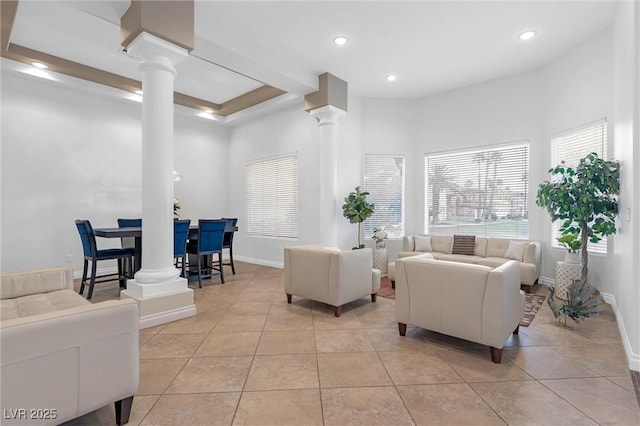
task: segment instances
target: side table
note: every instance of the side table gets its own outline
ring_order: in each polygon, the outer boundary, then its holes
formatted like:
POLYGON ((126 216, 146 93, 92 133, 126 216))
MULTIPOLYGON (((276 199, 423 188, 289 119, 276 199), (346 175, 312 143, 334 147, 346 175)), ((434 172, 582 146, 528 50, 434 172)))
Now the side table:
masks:
POLYGON ((571 263, 563 261, 558 261, 556 265, 555 282, 555 294, 562 299, 567 299, 567 294, 574 280, 581 278, 582 268, 581 263, 571 263))
POLYGON ((379 248, 375 247, 373 253, 373 267, 380 270, 383 277, 387 274, 388 259, 386 246, 385 248, 379 248))

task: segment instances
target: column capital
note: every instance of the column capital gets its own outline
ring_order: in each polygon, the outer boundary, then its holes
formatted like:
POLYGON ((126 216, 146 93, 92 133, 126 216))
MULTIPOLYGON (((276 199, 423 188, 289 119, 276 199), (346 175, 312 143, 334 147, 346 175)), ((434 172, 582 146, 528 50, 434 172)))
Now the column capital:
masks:
POLYGON ((346 116, 346 112, 339 108, 329 105, 321 107, 309 111, 310 115, 316 118, 319 126, 330 124, 337 125, 338 118, 346 116))
POLYGON ((143 64, 148 63, 153 63, 169 69, 175 76, 176 72, 174 66, 188 56, 188 50, 163 39, 146 32, 141 32, 127 47, 127 53, 133 57, 142 61, 143 64))

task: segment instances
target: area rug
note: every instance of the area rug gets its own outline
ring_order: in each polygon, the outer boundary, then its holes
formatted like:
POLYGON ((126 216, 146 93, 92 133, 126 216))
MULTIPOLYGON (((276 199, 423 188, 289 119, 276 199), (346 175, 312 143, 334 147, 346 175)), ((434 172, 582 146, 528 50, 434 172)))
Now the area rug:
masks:
MULTIPOLYGON (((524 316, 519 325, 523 327, 529 327, 540 307, 545 300, 547 296, 531 294, 525 294, 525 309, 524 316)), ((386 277, 382 277, 380 288, 378 292, 378 296, 395 299, 395 289, 391 288, 391 281, 386 277)))
POLYGON ((534 318, 540 307, 544 302, 547 297, 543 295, 529 294, 525 294, 525 303, 524 316, 520 322, 520 326, 527 327, 530 325, 534 318))

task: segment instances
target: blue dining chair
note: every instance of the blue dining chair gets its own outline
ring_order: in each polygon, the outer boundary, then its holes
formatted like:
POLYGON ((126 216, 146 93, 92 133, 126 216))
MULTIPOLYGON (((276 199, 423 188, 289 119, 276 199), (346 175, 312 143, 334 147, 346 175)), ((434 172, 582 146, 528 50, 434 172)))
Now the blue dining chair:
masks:
MULTIPOLYGON (((220 275, 222 284, 224 281, 224 271, 222 267, 222 246, 226 223, 226 220, 216 220, 200 219, 198 223, 197 241, 190 241, 187 245, 187 253, 197 255, 197 271, 199 287, 202 288, 202 278, 208 278, 216 275, 220 275), (211 258, 214 254, 218 254, 218 268, 215 268, 211 258), (213 272, 218 270, 218 274, 213 272)), ((189 267, 191 276, 192 265, 190 263, 189 267)))
POLYGON ((125 261, 130 271, 132 268, 132 259, 135 251, 131 248, 119 248, 98 250, 94 232, 89 220, 76 220, 75 223, 81 239, 84 257, 83 274, 79 294, 83 294, 86 283, 88 270, 88 264, 90 260, 92 264, 89 287, 87 298, 88 300, 92 298, 95 283, 100 282, 112 281, 115 279, 110 277, 117 276, 121 287, 126 286, 125 261), (97 276, 97 262, 104 260, 115 260, 118 262, 118 274, 108 274, 97 276), (97 278, 106 278, 102 280, 97 281, 97 278))
MULTIPOLYGON (((127 219, 129 218, 117 218, 118 228, 131 228, 129 227, 142 228, 142 218, 127 219)), ((121 240, 121 248, 135 248, 135 237, 122 237, 121 240)), ((127 271, 128 278, 133 278, 134 274, 133 267, 132 270, 127 271)))
POLYGON ((229 261, 221 264, 224 266, 231 266, 233 275, 235 275, 235 267, 233 257, 233 239, 238 219, 236 218, 221 218, 226 221, 225 231, 223 241, 223 249, 229 249, 229 261))
POLYGON ((187 254, 186 249, 187 243, 187 239, 189 232, 190 222, 189 218, 184 220, 174 220, 174 258, 176 267, 181 267, 181 276, 186 278, 186 260, 187 254))

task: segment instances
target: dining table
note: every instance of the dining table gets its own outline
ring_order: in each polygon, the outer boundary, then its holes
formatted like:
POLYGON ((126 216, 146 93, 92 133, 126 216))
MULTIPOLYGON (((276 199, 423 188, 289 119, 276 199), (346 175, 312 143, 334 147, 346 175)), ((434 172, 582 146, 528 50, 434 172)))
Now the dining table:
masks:
MULTIPOLYGON (((142 227, 111 227, 109 228, 94 228, 94 232, 95 236, 105 238, 134 238, 134 273, 141 269, 142 238, 142 227)), ((198 232, 198 226, 196 221, 196 224, 192 224, 189 229, 188 240, 197 240, 198 232)), ((238 225, 233 228, 234 232, 238 230, 238 225)))

